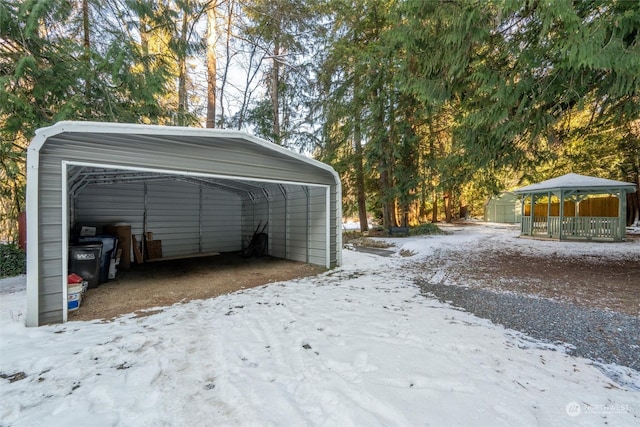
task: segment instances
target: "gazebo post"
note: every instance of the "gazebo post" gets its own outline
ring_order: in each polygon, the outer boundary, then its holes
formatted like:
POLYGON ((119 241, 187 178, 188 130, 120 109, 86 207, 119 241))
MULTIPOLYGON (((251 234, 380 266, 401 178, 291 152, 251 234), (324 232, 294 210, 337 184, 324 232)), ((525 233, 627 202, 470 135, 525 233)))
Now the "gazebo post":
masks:
POLYGON ((624 239, 625 235, 626 227, 626 193, 624 190, 620 190, 619 194, 618 192, 619 202, 618 221, 619 225, 617 233, 618 234, 615 238, 620 240, 624 239))
POLYGON ((535 194, 531 192, 531 196, 530 217, 530 236, 533 236, 534 224, 534 220, 535 200, 535 194))
POLYGON ((525 230, 524 229, 524 219, 522 219, 526 216, 524 214, 525 212, 525 198, 527 197, 523 197, 520 199, 521 207, 521 234, 524 234, 525 230))
POLYGON ((551 216, 551 201, 552 193, 550 190, 547 194, 548 199, 547 204, 547 235, 548 237, 552 237, 553 233, 552 229, 551 216))
POLYGON ((559 240, 562 240, 563 235, 564 213, 564 195, 565 191, 561 189, 560 191, 560 195, 559 216, 559 240))

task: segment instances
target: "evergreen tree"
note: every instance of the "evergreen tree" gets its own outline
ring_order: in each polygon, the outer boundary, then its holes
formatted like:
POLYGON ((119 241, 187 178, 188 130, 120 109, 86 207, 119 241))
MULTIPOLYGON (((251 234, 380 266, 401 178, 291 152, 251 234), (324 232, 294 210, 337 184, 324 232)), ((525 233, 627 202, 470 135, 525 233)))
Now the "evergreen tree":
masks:
MULTIPOLYGON (((164 51, 149 49, 146 22, 150 21, 155 11, 151 4, 136 2, 131 4, 135 9, 125 8, 124 3, 112 10, 112 3, 98 4, 26 0, 19 2, 0 1, 0 159, 2 163, 2 185, 0 195, 3 199, 3 221, 12 224, 23 206, 24 188, 24 167, 26 147, 37 129, 62 120, 83 120, 149 123, 169 123, 174 112, 162 105, 163 96, 171 90, 172 72, 164 51), (94 15, 106 19, 103 26, 94 25, 94 15), (133 24, 129 20, 133 15, 138 17, 133 24)), ((5 225, 5 229, 16 230, 15 225, 5 225)))
MULTIPOLYGON (((307 113, 309 106, 306 101, 311 87, 309 63, 313 55, 313 37, 318 28, 314 21, 315 2, 296 0, 255 0, 244 4, 244 12, 248 18, 248 25, 244 29, 249 39, 258 44, 258 49, 265 53, 261 56, 269 62, 265 68, 262 82, 271 106, 271 130, 266 137, 273 142, 301 149, 309 145, 309 132, 313 131, 307 124, 309 117, 307 113)), ((261 108, 264 105, 262 101, 257 101, 255 105, 261 108)), ((259 115, 261 109, 246 117, 259 115)))

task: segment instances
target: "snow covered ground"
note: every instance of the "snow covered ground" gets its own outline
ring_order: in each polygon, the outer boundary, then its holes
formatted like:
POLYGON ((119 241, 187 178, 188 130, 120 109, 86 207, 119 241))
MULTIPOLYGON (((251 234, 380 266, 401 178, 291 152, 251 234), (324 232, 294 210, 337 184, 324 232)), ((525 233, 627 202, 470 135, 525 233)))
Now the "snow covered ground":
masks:
MULTIPOLYGON (((35 328, 24 328, 24 277, 0 280, 0 376, 0 426, 212 426, 216 425, 327 426, 429 425, 546 426, 600 425, 633 426, 640 424, 640 391, 640 374, 628 369, 612 367, 631 387, 617 384, 590 361, 569 356, 559 347, 544 344, 421 295, 413 282, 415 269, 407 268, 440 248, 458 245, 522 245, 514 228, 477 226, 451 229, 454 234, 390 240, 397 244, 394 256, 386 257, 344 250, 344 266, 315 277, 272 284, 213 299, 193 301, 164 308, 160 313, 144 317, 125 316, 112 322, 78 322, 35 328), (401 249, 415 253, 410 258, 398 255, 401 249)), ((571 244, 573 249, 611 257, 640 252, 640 241, 617 244, 571 244)), ((539 252, 561 252, 561 242, 527 241, 526 247, 539 252)))

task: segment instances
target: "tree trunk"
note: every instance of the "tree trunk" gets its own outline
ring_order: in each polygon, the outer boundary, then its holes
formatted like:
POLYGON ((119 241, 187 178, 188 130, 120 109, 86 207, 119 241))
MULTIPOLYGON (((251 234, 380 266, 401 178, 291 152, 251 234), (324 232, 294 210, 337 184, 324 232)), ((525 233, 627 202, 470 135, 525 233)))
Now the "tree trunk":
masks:
POLYGON ((635 196, 635 207, 633 215, 633 224, 637 224, 640 225, 640 173, 638 173, 636 177, 637 192, 633 193, 635 196))
POLYGON ((216 11, 215 6, 212 5, 207 11, 207 51, 206 55, 207 67, 207 105, 206 128, 215 128, 216 98, 216 75, 217 71, 216 44, 216 11))
POLYGON ((279 85, 280 81, 279 77, 280 69, 280 44, 277 36, 274 43, 273 59, 273 63, 271 72, 270 93, 272 107, 273 121, 273 133, 276 143, 281 144, 281 133, 279 117, 280 116, 279 105, 279 85))
POLYGON ((150 73, 149 62, 149 28, 146 17, 140 17, 140 41, 143 58, 142 59, 142 63, 144 71, 145 79, 149 77, 150 73))
POLYGON ((451 193, 448 192, 444 194, 444 200, 445 216, 445 220, 447 223, 451 223, 453 218, 452 211, 452 200, 451 193))
POLYGON ((383 213, 383 223, 386 228, 398 226, 396 210, 397 208, 395 198, 391 196, 391 188, 392 190, 391 179, 392 175, 388 164, 384 164, 389 160, 385 159, 381 166, 380 183, 382 197, 383 213))
POLYGON ((420 186, 420 197, 418 211, 418 222, 422 222, 426 221, 427 215, 427 199, 426 174, 422 174, 420 186))
MULTIPOLYGON (((397 201, 395 198, 391 198, 391 200, 389 200, 389 205, 388 209, 390 214, 390 226, 395 227, 399 225, 397 214, 397 201)), ((388 187, 391 188, 391 186, 388 187)))
POLYGON ((237 115, 238 119, 236 126, 237 130, 241 130, 244 123, 245 114, 249 106, 253 91, 251 89, 252 83, 257 77, 260 66, 251 66, 255 63, 261 64, 264 58, 264 54, 259 60, 254 59, 259 55, 257 45, 252 44, 251 49, 248 55, 248 64, 244 88, 242 95, 242 101, 237 115))
MULTIPOLYGON (((438 222, 438 198, 436 182, 436 171, 434 171, 433 162, 429 169, 430 183, 433 187, 432 199, 433 201, 432 217, 431 222, 434 223, 438 222)), ((429 126, 429 155, 432 162, 436 157, 436 143, 435 139, 436 137, 433 129, 433 125, 430 121, 429 126)))
MULTIPOLYGON (((361 232, 368 231, 368 223, 364 174, 364 163, 362 141, 361 116, 361 111, 359 101, 355 100, 356 104, 356 113, 354 116, 354 143, 355 161, 356 187, 358 211, 359 215, 360 228, 361 232)), ((356 75, 354 83, 354 94, 358 89, 359 82, 356 75)))
POLYGON ((403 202, 400 207, 401 211, 401 216, 400 225, 403 227, 408 227, 410 220, 409 222, 410 204, 407 202, 403 202))
POLYGON ((85 87, 85 100, 91 99, 91 84, 90 71, 91 67, 90 63, 91 59, 90 50, 90 33, 89 10, 89 5, 88 0, 83 0, 82 3, 83 30, 84 36, 83 44, 84 50, 84 60, 86 64, 85 87))
POLYGON ((183 15, 181 34, 181 48, 178 56, 179 60, 178 69, 179 67, 178 88, 178 125, 182 126, 186 125, 186 117, 188 109, 187 82, 187 68, 186 59, 187 55, 186 51, 188 40, 188 25, 189 23, 187 9, 186 6, 183 15))
POLYGON ((382 196, 382 204, 383 224, 386 229, 388 229, 393 226, 392 219, 391 205, 387 197, 388 189, 388 173, 385 169, 380 172, 380 178, 379 176, 381 194, 382 196))
POLYGON ((219 101, 220 112, 219 127, 223 129, 225 120, 224 95, 230 66, 231 62, 230 58, 232 57, 230 44, 232 36, 232 24, 235 2, 231 0, 227 2, 227 16, 226 31, 225 50, 226 58, 224 70, 221 83, 219 101))
POLYGON ((438 222, 438 192, 435 190, 433 190, 433 209, 431 212, 431 222, 438 222))
POLYGON ((356 159, 355 158, 356 176, 356 185, 358 209, 359 214, 360 228, 361 232, 368 231, 368 220, 366 200, 365 183, 364 176, 363 153, 360 129, 360 125, 356 123, 356 130, 354 140, 356 159))

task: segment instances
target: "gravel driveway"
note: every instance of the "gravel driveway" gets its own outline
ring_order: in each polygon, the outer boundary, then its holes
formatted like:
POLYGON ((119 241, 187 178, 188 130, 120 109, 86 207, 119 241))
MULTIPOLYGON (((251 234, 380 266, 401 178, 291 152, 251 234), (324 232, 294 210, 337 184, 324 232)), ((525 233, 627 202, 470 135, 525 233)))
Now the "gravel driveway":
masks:
POLYGON ((620 243, 548 242, 517 238, 517 231, 475 231, 476 227, 461 227, 454 232, 461 237, 454 245, 438 246, 430 256, 410 267, 424 296, 429 296, 545 342, 565 345, 569 353, 606 364, 618 364, 640 372, 640 253, 635 239, 620 243))
POLYGON ((485 289, 429 283, 419 279, 418 284, 425 295, 433 296, 440 300, 506 327, 520 331, 540 340, 556 343, 568 343, 572 349, 568 353, 604 363, 613 363, 629 367, 640 371, 640 317, 631 316, 609 310, 592 309, 547 299, 512 293, 500 293, 485 289))

